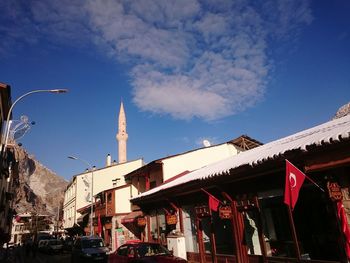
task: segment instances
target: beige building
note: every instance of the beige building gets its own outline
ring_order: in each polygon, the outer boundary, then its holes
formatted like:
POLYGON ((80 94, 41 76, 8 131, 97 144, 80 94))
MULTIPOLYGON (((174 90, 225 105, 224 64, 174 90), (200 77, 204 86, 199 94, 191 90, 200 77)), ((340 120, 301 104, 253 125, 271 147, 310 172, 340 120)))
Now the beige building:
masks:
MULTIPOLYGON (((89 215, 91 206, 91 179, 93 175, 93 196, 95 196, 102 191, 113 188, 114 184, 121 185, 125 185, 124 175, 142 166, 144 161, 141 159, 137 159, 137 160, 126 162, 122 164, 113 163, 108 166, 99 169, 95 169, 92 171, 88 171, 74 176, 72 180, 66 189, 63 207, 64 221, 63 225, 66 230, 72 230, 77 227, 81 226, 85 216, 89 219, 89 215), (86 213, 80 213, 77 211, 83 208, 89 208, 82 210, 86 213)), ((129 206, 129 202, 127 198, 127 203, 129 206)))

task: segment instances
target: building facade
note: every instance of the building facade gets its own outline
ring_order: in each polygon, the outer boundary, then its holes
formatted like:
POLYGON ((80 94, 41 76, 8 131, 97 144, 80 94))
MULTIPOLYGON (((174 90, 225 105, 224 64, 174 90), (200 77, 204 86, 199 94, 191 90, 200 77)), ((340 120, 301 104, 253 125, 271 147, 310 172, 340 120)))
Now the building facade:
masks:
POLYGON ((55 231, 55 224, 51 216, 39 214, 34 214, 27 213, 23 214, 17 214, 13 219, 12 224, 11 237, 10 244, 24 244, 27 239, 33 237, 33 236, 37 237, 39 235, 44 233, 48 235, 53 235, 55 231))
POLYGON ((64 228, 69 232, 77 234, 82 233, 90 234, 90 226, 85 224, 91 224, 87 219, 91 216, 91 189, 93 189, 92 195, 95 197, 94 203, 97 202, 96 195, 105 190, 110 189, 116 184, 121 186, 125 184, 124 175, 140 167, 144 164, 142 159, 137 159, 137 160, 126 162, 121 164, 113 163, 108 166, 90 171, 88 170, 81 174, 74 176, 66 189, 63 207, 64 221, 64 228), (91 179, 93 175, 93 187, 91 188, 91 179))
POLYGON ((190 262, 302 262, 348 262, 350 255, 349 245, 350 241, 348 220, 350 208, 349 188, 350 158, 350 116, 346 116, 246 151, 181 176, 143 193, 132 199, 133 205, 140 207, 147 222, 145 240, 156 241, 163 244, 172 233, 185 240, 186 257, 190 262), (299 193, 299 198, 293 211, 284 202, 286 175, 286 158, 307 175, 299 193), (159 232, 154 236, 153 228, 159 232))
MULTIPOLYGON (((154 189, 161 188, 171 182, 185 176, 191 172, 216 162, 239 154, 244 151, 261 145, 261 143, 247 136, 242 136, 225 143, 206 147, 175 155, 156 160, 126 175, 125 178, 128 183, 136 187, 138 194, 145 193, 154 189)), ((175 202, 167 200, 164 205, 166 205, 158 211, 162 215, 160 221, 154 211, 147 211, 148 217, 142 220, 145 211, 141 212, 138 206, 133 207, 133 212, 122 219, 121 223, 131 230, 139 239, 146 240, 153 242, 159 242, 166 246, 166 236, 173 230, 174 225, 168 228, 165 220, 167 215, 171 215, 177 208, 175 202)), ((180 224, 180 220, 176 220, 176 224, 180 224)))
POLYGON ((11 106, 11 89, 9 85, 0 82, 0 117, 1 139, 0 173, 0 244, 1 246, 5 243, 9 242, 11 235, 12 219, 15 213, 13 209, 14 190, 16 185, 18 182, 18 164, 15 157, 15 153, 13 149, 9 147, 5 147, 5 142, 6 120, 10 110, 11 106))

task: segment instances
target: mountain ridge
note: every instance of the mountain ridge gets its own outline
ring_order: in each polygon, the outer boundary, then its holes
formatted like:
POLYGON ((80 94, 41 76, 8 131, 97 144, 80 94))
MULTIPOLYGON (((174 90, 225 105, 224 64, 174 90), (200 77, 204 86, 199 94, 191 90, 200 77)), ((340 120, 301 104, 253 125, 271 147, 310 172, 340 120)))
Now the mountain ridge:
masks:
POLYGON ((53 216, 57 216, 58 208, 61 215, 62 213, 62 206, 64 199, 64 192, 69 182, 45 166, 37 160, 36 160, 34 155, 30 155, 25 149, 19 146, 15 146, 16 159, 18 161, 19 177, 18 183, 15 190, 14 208, 18 214, 27 212, 30 213, 45 214, 53 216))

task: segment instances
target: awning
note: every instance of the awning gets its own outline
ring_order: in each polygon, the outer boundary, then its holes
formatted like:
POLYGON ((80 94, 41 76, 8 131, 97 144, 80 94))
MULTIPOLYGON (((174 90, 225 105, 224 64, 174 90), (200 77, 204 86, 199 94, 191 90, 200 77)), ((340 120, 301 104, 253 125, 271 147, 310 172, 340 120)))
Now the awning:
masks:
POLYGON ((143 215, 142 211, 135 211, 131 212, 125 216, 125 217, 121 219, 121 222, 122 224, 133 223, 136 219, 138 217, 144 216, 143 215))
POLYGON ((77 234, 80 235, 84 234, 84 232, 82 228, 82 227, 77 224, 74 224, 73 226, 69 228, 65 228, 65 232, 66 230, 70 236, 73 236, 77 234))
POLYGON ((85 213, 83 214, 79 217, 77 219, 77 223, 82 223, 84 219, 89 213, 85 213))

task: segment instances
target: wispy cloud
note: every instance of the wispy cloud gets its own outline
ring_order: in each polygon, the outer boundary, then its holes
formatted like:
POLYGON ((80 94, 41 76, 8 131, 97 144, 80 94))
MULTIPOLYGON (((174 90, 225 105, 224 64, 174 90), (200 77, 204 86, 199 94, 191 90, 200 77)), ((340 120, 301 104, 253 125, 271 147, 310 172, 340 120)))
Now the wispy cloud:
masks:
POLYGON ((10 41, 19 41, 30 35, 33 43, 45 37, 53 37, 61 43, 83 44, 88 41, 120 62, 131 64, 133 102, 142 110, 164 115, 169 115, 177 119, 200 118, 206 120, 214 120, 235 114, 254 105, 263 98, 269 74, 272 66, 268 51, 269 45, 276 40, 282 41, 295 37, 303 26, 311 23, 312 17, 308 1, 291 0, 279 1, 256 1, 206 0, 202 1, 190 0, 169 1, 165 0, 125 1, 102 0, 74 1, 63 0, 56 1, 41 1, 32 1, 25 5, 16 3, 15 11, 6 4, 0 4, 0 8, 6 6, 6 15, 1 19, 7 22, 20 18, 20 24, 12 26, 10 30, 4 26, 0 26, 0 33, 6 36, 0 49, 5 49, 4 45, 10 41))

